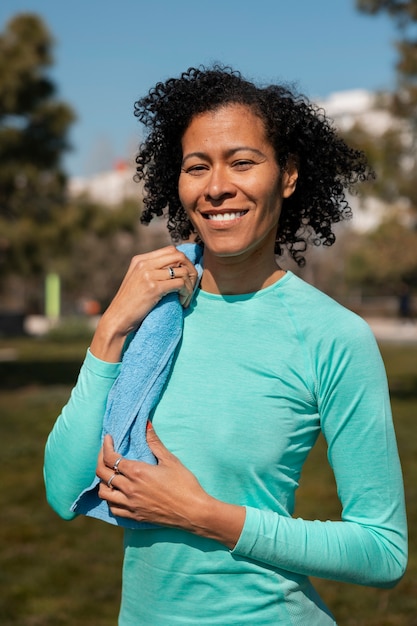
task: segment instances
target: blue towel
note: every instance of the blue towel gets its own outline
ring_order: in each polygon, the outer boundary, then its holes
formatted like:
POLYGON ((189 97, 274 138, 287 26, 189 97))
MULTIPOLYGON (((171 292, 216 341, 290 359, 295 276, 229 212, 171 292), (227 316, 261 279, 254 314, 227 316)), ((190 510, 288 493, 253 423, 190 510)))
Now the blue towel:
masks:
MULTIPOLYGON (((146 441, 146 424, 149 416, 159 399, 170 371, 175 351, 182 335, 183 325, 183 310, 177 292, 165 296, 147 316, 134 336, 123 356, 121 370, 109 394, 103 425, 103 439, 106 432, 113 436, 115 450, 125 458, 156 464, 156 460, 146 441)), ((108 504, 98 496, 98 488, 100 481, 97 476, 89 488, 83 491, 71 507, 74 512, 94 517, 110 523, 128 528, 141 529, 155 527, 151 524, 114 516, 109 509, 108 504)), ((202 272, 202 248, 194 244, 185 244, 178 247, 195 264, 200 279, 202 272)))

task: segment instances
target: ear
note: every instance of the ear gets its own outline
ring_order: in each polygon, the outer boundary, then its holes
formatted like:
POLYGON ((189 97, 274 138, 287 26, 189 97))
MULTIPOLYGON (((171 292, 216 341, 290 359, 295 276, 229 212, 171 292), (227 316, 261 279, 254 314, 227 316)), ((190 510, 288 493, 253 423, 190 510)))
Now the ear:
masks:
POLYGON ((289 155, 287 163, 282 175, 282 197, 287 198, 291 196, 295 190, 298 178, 298 158, 294 155, 289 155))

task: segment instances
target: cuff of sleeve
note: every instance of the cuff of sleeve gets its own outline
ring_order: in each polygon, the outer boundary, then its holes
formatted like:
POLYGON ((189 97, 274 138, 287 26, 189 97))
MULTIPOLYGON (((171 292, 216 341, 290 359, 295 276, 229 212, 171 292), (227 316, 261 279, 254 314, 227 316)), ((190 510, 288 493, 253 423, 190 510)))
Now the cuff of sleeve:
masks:
POLYGON ((261 511, 251 507, 245 506, 246 512, 245 521, 238 541, 232 551, 232 554, 237 554, 241 556, 250 556, 256 543, 256 539, 259 537, 261 524, 261 511))
POLYGON ((89 370, 96 375, 106 378, 116 379, 120 372, 121 366, 121 362, 113 363, 108 362, 100 360, 91 353, 90 348, 88 348, 84 362, 84 366, 89 370))
POLYGON ((251 507, 246 507, 246 516, 240 537, 232 552, 242 557, 249 558, 271 564, 276 564, 277 560, 276 553, 280 546, 279 535, 281 515, 277 512, 265 510, 261 510, 251 507))

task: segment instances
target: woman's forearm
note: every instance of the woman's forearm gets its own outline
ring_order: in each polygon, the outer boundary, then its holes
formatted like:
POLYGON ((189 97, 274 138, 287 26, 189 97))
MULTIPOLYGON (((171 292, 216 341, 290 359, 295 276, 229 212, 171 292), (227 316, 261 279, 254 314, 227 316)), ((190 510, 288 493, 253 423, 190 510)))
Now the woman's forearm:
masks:
POLYGON ((121 361, 121 357, 126 338, 126 334, 119 331, 118 332, 113 323, 107 318, 105 313, 100 320, 90 345, 90 351, 96 358, 109 363, 117 363, 121 361))
POLYGON ((81 369, 77 384, 72 391, 70 399, 57 420, 48 438, 45 451, 44 477, 48 502, 57 513, 66 519, 71 519, 75 516, 69 509, 82 490, 89 486, 95 475, 96 460, 101 444, 103 419, 105 412, 108 394, 120 369, 120 364, 102 363, 89 352, 81 369))
POLYGON ((218 541, 230 549, 233 550, 239 539, 244 525, 246 512, 245 507, 225 503, 210 497, 209 496, 193 517, 190 529, 194 534, 218 541))

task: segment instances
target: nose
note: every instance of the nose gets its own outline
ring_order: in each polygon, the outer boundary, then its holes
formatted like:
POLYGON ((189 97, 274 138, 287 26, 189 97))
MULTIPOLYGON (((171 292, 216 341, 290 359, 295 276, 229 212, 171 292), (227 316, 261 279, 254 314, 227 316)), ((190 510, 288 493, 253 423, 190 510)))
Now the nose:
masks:
POLYGON ((213 166, 213 167, 207 180, 206 193, 206 199, 217 201, 221 200, 225 197, 232 197, 235 193, 235 187, 227 171, 227 168, 222 166, 213 166))

